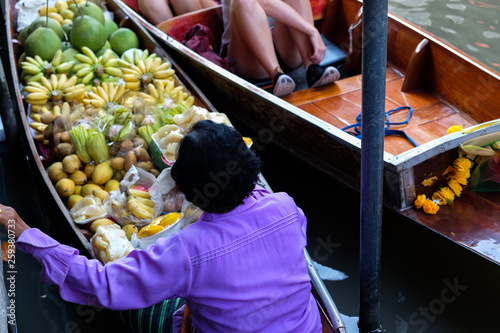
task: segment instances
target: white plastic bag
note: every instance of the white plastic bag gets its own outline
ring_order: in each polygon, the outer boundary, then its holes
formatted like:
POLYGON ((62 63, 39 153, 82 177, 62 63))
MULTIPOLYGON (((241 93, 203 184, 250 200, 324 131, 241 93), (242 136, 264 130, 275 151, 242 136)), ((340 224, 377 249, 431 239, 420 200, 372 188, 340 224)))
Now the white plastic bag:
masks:
POLYGON ((104 205, 109 215, 118 223, 123 226, 127 223, 133 223, 139 227, 149 224, 154 219, 160 215, 163 209, 162 195, 156 190, 151 191, 157 179, 150 173, 140 168, 132 166, 126 174, 120 184, 120 190, 114 191, 110 192, 104 201, 104 205), (152 219, 142 219, 138 218, 128 211, 127 206, 127 196, 125 192, 121 192, 121 190, 129 189, 132 187, 141 187, 149 192, 151 199, 154 203, 152 219))

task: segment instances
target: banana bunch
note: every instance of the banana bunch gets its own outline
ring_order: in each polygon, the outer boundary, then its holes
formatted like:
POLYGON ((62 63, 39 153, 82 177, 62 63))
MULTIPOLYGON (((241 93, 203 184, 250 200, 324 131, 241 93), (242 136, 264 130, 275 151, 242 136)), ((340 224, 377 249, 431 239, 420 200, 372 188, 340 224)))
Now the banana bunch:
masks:
POLYGON ((150 84, 148 86, 148 91, 150 96, 155 99, 158 104, 163 105, 165 104, 165 100, 168 99, 174 100, 179 102, 183 102, 190 108, 194 103, 194 97, 189 95, 190 94, 182 90, 185 88, 181 85, 175 86, 175 80, 170 80, 166 82, 164 81, 157 81, 156 85, 150 84))
POLYGON ((173 80, 173 76, 175 72, 173 69, 169 69, 170 65, 168 61, 163 62, 160 57, 149 57, 145 60, 139 59, 137 65, 121 60, 118 63, 123 67, 122 71, 123 75, 122 77, 125 82, 125 87, 133 91, 145 91, 150 83, 155 84, 163 80, 166 84, 168 80, 173 80))
MULTIPOLYGON (((132 215, 140 219, 144 219, 151 220, 154 218, 154 201, 150 199, 149 194, 144 191, 145 195, 139 194, 143 196, 136 196, 131 193, 129 197, 128 195, 127 202, 127 208, 132 215)), ((134 191, 137 192, 144 192, 142 191, 134 191)))
POLYGON ((135 127, 135 124, 133 120, 133 113, 125 108, 119 108, 115 110, 113 118, 109 124, 107 134, 111 141, 118 142, 123 140, 127 138, 131 134, 135 127))
POLYGON ((38 11, 39 16, 44 17, 42 16, 47 16, 52 18, 56 20, 61 26, 68 23, 72 22, 73 16, 74 13, 70 10, 69 11, 69 6, 67 2, 59 0, 55 2, 54 7, 49 7, 45 6, 40 8, 38 11))
POLYGON ((87 93, 88 98, 83 99, 83 104, 88 108, 93 108, 96 112, 113 107, 117 105, 121 105, 124 98, 124 94, 126 91, 125 86, 121 84, 116 85, 108 82, 109 83, 101 83, 101 85, 92 87, 90 92, 87 93))
POLYGON ((53 58, 50 62, 43 60, 40 56, 36 55, 34 57, 26 56, 25 61, 21 61, 21 67, 23 71, 21 75, 23 80, 26 84, 30 82, 38 81, 39 83, 41 77, 44 76, 49 79, 52 74, 67 74, 73 67, 76 61, 72 61, 61 63, 62 59, 62 50, 60 49, 56 51, 56 52, 53 58))
POLYGON ((83 54, 77 54, 73 57, 80 63, 73 67, 73 72, 75 72, 79 82, 88 85, 97 85, 105 79, 110 80, 111 75, 116 81, 122 76, 122 72, 118 66, 118 60, 120 59, 115 58, 111 49, 106 50, 102 56, 98 57, 95 54, 89 47, 82 47, 83 54))
POLYGON ((30 82, 28 86, 24 87, 24 91, 28 93, 25 98, 26 102, 34 105, 45 104, 50 101, 55 102, 63 100, 70 102, 74 101, 79 102, 85 97, 84 84, 76 84, 77 78, 73 75, 69 80, 65 74, 61 74, 59 78, 55 74, 51 74, 50 80, 43 76, 40 78, 40 82, 30 82))
POLYGON ((120 64, 122 67, 126 67, 130 64, 137 65, 139 60, 145 61, 149 58, 155 58, 158 56, 154 53, 149 55, 149 50, 147 49, 142 50, 138 49, 130 49, 123 54, 122 57, 124 61, 125 62, 121 61, 120 64))

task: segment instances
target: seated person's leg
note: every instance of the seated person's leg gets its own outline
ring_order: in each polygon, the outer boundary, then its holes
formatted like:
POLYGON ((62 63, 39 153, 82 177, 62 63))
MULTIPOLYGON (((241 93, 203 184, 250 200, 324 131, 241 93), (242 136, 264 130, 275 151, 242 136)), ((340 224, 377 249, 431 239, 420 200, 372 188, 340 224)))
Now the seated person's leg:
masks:
POLYGON ((138 0, 139 9, 142 13, 152 24, 156 25, 164 21, 173 17, 174 16, 169 6, 168 0, 138 0))
POLYGON ((171 0, 172 6, 173 7, 176 14, 177 15, 179 15, 194 11, 199 10, 210 7, 216 6, 218 5, 215 1, 211 0, 171 0))

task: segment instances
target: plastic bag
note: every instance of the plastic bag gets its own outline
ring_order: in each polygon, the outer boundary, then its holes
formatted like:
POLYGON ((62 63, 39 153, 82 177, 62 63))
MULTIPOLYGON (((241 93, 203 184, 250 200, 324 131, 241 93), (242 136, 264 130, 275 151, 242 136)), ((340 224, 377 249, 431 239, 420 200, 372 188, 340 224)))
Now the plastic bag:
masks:
POLYGON ((102 203, 100 199, 92 195, 88 195, 75 204, 70 210, 70 214, 74 221, 78 224, 85 224, 93 221, 99 218, 104 218, 107 214, 107 210, 102 203))
POLYGON ((116 224, 114 225, 102 225, 98 227, 95 234, 91 239, 92 251, 99 260, 105 264, 109 262, 117 260, 126 256, 134 249, 131 242, 127 238, 124 231, 116 224))
POLYGON ((148 237, 142 238, 137 238, 137 246, 141 249, 145 249, 156 242, 159 238, 165 238, 169 236, 175 232, 187 226, 192 223, 196 222, 203 211, 199 208, 195 206, 190 202, 185 199, 181 210, 182 218, 175 223, 167 227, 163 230, 155 234, 148 237))
POLYGON ((162 195, 156 190, 150 191, 150 190, 156 182, 156 178, 150 173, 140 168, 132 166, 126 174, 120 183, 120 190, 115 191, 110 192, 104 201, 104 205, 109 215, 118 223, 123 226, 127 223, 133 223, 139 227, 149 224, 152 220, 161 214, 163 207, 162 195), (130 212, 127 207, 127 202, 128 198, 126 193, 121 191, 121 190, 130 189, 132 188, 145 190, 149 192, 150 198, 154 203, 151 219, 139 218, 130 212))
POLYGON ((465 152, 475 157, 475 161, 477 165, 471 175, 470 179, 471 191, 478 192, 485 192, 500 191, 500 132, 495 132, 468 140, 461 145, 461 149, 465 152))
POLYGON ((155 184, 151 187, 150 192, 156 196, 161 196, 163 204, 163 211, 169 212, 173 212, 180 211, 182 208, 184 200, 184 194, 178 190, 175 182, 171 176, 171 169, 169 168, 163 170, 157 178, 155 184))

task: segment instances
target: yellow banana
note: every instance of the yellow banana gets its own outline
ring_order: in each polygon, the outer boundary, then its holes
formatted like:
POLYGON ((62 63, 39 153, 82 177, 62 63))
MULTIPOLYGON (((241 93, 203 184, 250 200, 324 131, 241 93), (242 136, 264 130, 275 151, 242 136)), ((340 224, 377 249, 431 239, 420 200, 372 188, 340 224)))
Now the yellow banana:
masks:
POLYGON ((41 122, 41 115, 37 113, 31 113, 30 116, 30 118, 34 120, 36 122, 41 122))
POLYGON ((50 91, 54 89, 53 88, 49 80, 45 77, 41 77, 40 82, 40 83, 50 91))
POLYGON ((139 197, 134 196, 134 200, 136 200, 140 202, 142 204, 147 206, 148 207, 153 208, 155 204, 153 200, 139 197))
POLYGON ((134 196, 143 198, 150 199, 150 195, 149 192, 138 190, 132 189, 130 189, 128 190, 131 196, 134 196))
POLYGON ((106 66, 104 69, 105 72, 115 77, 120 77, 122 76, 122 72, 119 68, 106 66))
POLYGON ((24 87, 24 90, 29 93, 33 93, 38 92, 47 94, 49 92, 45 87, 41 87, 36 85, 29 85, 24 87))
POLYGON ((74 55, 74 58, 80 62, 83 63, 91 65, 93 64, 93 62, 91 58, 83 54, 78 54, 74 55))
POLYGON ((93 51, 89 48, 85 46, 81 48, 82 52, 88 57, 90 58, 93 63, 95 63, 99 62, 98 59, 93 51))
MULTIPOLYGON (((169 62, 165 62, 160 65, 156 67, 155 71, 163 71, 169 69, 170 65, 170 63, 169 62)), ((160 63, 161 61, 161 59, 159 58, 157 59, 160 59, 160 63)))
POLYGON ((133 82, 126 82, 125 86, 126 88, 134 91, 139 90, 141 86, 141 82, 139 81, 135 81, 133 82))
POLYGON ((35 92, 27 95, 25 99, 27 103, 34 104, 44 104, 47 102, 48 98, 47 94, 41 93, 43 92, 35 92))
POLYGON ((58 117, 56 116, 61 115, 61 107, 59 105, 55 105, 52 110, 52 114, 53 112, 54 116, 58 117))
POLYGON ((167 70, 161 71, 158 71, 154 73, 154 77, 157 79, 164 79, 171 76, 175 73, 175 71, 171 69, 167 70))
POLYGON ((92 72, 93 70, 92 66, 85 66, 76 72, 76 76, 81 77, 83 77, 92 72))
POLYGON ((152 219, 152 213, 147 211, 140 206, 139 206, 137 201, 133 200, 128 200, 127 203, 127 209, 136 217, 142 219, 152 219))
POLYGON ((41 68, 34 65, 30 63, 24 62, 22 64, 22 68, 26 73, 30 74, 35 75, 39 74, 42 70, 41 68))
POLYGON ((51 63, 53 66, 57 66, 61 63, 62 57, 62 50, 60 49, 58 49, 54 55, 52 61, 51 59, 51 63))
POLYGON ((56 71, 59 73, 66 73, 71 70, 74 66, 75 65, 75 61, 70 61, 62 64, 58 65, 56 71))
POLYGON ((92 72, 91 72, 87 74, 81 78, 81 83, 86 84, 90 82, 94 77, 94 73, 92 72))

